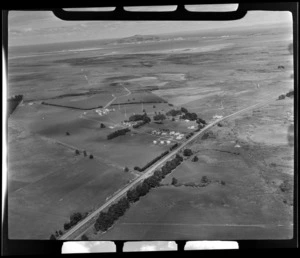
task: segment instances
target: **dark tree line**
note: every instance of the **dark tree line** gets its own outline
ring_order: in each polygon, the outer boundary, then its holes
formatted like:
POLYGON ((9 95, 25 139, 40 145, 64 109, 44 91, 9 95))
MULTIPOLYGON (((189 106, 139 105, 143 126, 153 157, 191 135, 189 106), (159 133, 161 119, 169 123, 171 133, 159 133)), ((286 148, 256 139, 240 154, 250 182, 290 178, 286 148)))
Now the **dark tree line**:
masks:
POLYGON ((112 226, 116 220, 125 214, 126 210, 130 207, 130 203, 134 203, 140 199, 140 197, 145 196, 151 189, 159 186, 161 180, 181 163, 183 159, 178 153, 172 160, 167 162, 162 168, 161 170, 156 170, 153 175, 144 180, 143 182, 133 189, 129 190, 126 195, 126 197, 124 197, 110 207, 107 212, 101 212, 94 225, 95 230, 98 231, 100 230, 104 232, 108 230, 112 226))
POLYGON ((155 158, 151 161, 147 163, 144 167, 140 168, 137 166, 134 167, 134 170, 136 170, 140 172, 142 172, 148 168, 163 157, 169 153, 169 151, 166 151, 164 152, 157 157, 155 158))
POLYGON ((130 122, 135 121, 140 121, 140 120, 144 121, 148 121, 150 119, 149 123, 151 120, 147 115, 146 113, 143 114, 136 114, 129 117, 129 120, 130 122))
POLYGON ((178 147, 179 145, 179 143, 176 143, 170 147, 170 151, 171 151, 178 147))
POLYGON ((101 212, 94 225, 94 228, 98 231, 100 230, 104 232, 105 231, 110 228, 119 217, 123 216, 125 212, 129 207, 129 202, 127 198, 125 197, 124 197, 121 199, 116 203, 110 206, 107 212, 101 212))
POLYGON ((192 132, 188 134, 187 134, 185 138, 188 139, 194 135, 194 133, 192 132))
POLYGON ((121 129, 111 133, 108 135, 107 136, 108 141, 110 139, 111 139, 115 138, 119 136, 124 135, 131 130, 128 128, 123 128, 125 129, 121 129))

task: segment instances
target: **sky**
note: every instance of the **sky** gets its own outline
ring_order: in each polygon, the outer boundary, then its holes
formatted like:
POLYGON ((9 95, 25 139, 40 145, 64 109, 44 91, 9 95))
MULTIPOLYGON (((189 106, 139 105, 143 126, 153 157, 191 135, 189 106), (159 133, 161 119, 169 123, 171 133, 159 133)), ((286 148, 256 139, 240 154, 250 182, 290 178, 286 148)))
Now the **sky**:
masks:
MULTIPOLYGON (((236 21, 143 21, 64 21, 59 19, 51 11, 11 11, 9 14, 8 24, 9 30, 9 46, 28 45, 42 44, 60 42, 80 41, 113 38, 119 38, 132 36, 138 34, 146 35, 155 34, 174 33, 184 31, 198 31, 210 29, 225 29, 240 26, 257 26, 273 24, 279 24, 290 22, 292 25, 292 15, 288 12, 272 12, 256 11, 248 12, 244 18, 236 21)), ((218 10, 223 10, 236 9, 231 5, 222 5, 222 7, 214 8, 218 10)), ((201 7, 203 11, 210 7, 201 7)))

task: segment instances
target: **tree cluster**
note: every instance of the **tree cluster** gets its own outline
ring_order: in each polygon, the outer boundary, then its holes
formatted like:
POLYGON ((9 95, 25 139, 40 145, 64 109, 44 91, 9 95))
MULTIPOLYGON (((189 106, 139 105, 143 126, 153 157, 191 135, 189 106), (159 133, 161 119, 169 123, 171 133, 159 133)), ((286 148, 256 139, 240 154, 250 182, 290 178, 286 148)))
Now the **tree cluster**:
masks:
POLYGON ((151 161, 147 163, 144 167, 140 168, 137 166, 134 167, 134 170, 136 170, 140 172, 142 172, 148 168, 163 157, 169 153, 169 151, 166 151, 164 152, 157 157, 155 158, 151 161))
POLYGON ((151 122, 150 116, 149 118, 146 113, 145 113, 143 117, 142 121, 140 121, 134 125, 133 124, 133 128, 138 128, 150 122, 151 122))
POLYGON ((94 228, 98 231, 100 230, 104 232, 105 231, 110 228, 119 217, 123 216, 126 211, 129 207, 129 203, 128 198, 124 197, 114 204, 110 206, 107 212, 101 212, 98 217, 94 225, 94 228))
POLYGON ((115 138, 119 136, 124 135, 131 130, 128 128, 123 128, 125 129, 121 129, 113 132, 108 135, 107 134, 107 139, 109 140, 115 138))
POLYGON ((181 110, 171 109, 173 110, 169 110, 166 114, 168 116, 174 116, 172 117, 179 115, 183 114, 182 113, 182 111, 181 110))
POLYGON ((184 157, 185 156, 189 156, 193 155, 193 153, 191 149, 185 149, 183 152, 184 157))
POLYGON ((198 119, 196 118, 198 118, 196 113, 190 113, 188 112, 184 114, 179 118, 183 119, 187 119, 191 121, 194 121, 198 119))
POLYGON ((156 114, 158 115, 154 115, 153 118, 154 121, 159 121, 167 119, 165 118, 167 117, 163 114, 156 114))
POLYGON ((188 110, 186 108, 182 107, 181 106, 181 111, 184 113, 188 113, 188 110))
POLYGON ((84 215, 79 212, 75 212, 77 213, 73 213, 70 217, 70 221, 65 223, 64 225, 64 229, 67 230, 71 228, 71 227, 75 225, 87 215, 87 214, 84 215))
POLYGON ((291 91, 287 93, 286 96, 286 97, 290 97, 294 96, 294 91, 291 91))
POLYGON ((13 112, 22 100, 23 99, 23 95, 16 95, 8 99, 7 106, 8 115, 12 114, 13 112))
POLYGON ((196 121, 199 125, 200 124, 206 125, 207 123, 205 120, 199 117, 198 117, 196 121))
POLYGON ((279 100, 286 98, 285 97, 285 95, 283 94, 279 96, 278 99, 279 100))

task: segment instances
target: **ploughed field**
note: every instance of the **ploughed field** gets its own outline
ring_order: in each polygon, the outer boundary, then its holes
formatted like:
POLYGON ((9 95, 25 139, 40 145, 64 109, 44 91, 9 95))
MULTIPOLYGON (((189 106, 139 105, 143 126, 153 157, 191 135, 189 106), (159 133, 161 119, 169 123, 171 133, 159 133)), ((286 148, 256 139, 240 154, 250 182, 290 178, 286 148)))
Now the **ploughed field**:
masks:
MULTIPOLYGON (((73 212, 89 212, 103 204, 107 198, 138 176, 139 172, 132 170, 136 166, 142 167, 168 149, 173 143, 185 141, 169 136, 154 135, 152 131, 174 131, 185 135, 192 131, 191 126, 197 126, 196 122, 168 117, 161 124, 152 120, 157 113, 164 114, 170 110, 185 107, 207 121, 213 121, 215 116, 224 116, 254 104, 275 98, 293 88, 292 59, 287 47, 291 41, 288 28, 270 28, 254 31, 238 31, 227 37, 222 37, 219 31, 212 39, 196 33, 179 42, 114 45, 104 45, 101 50, 56 53, 9 59, 9 95, 24 94, 24 101, 9 118, 8 125, 9 143, 8 147, 9 169, 8 174, 9 198, 9 237, 16 239, 48 239, 55 230, 60 230, 73 212), (107 135, 117 130, 127 128, 126 120, 132 115, 145 112, 151 117, 151 122, 108 141, 107 135), (75 155, 75 150, 80 150, 80 155, 75 155), (101 108, 107 105, 107 111, 101 108), (85 149, 87 156, 82 155, 85 149)), ((134 204, 130 208, 114 227, 104 234, 94 234, 92 227, 87 233, 89 239, 156 239, 199 239, 246 238, 291 237, 292 201, 291 185, 293 173, 292 141, 290 121, 293 99, 287 98, 234 120, 223 126, 212 129, 213 134, 205 140, 200 140, 191 147, 200 160, 192 162, 190 157, 162 181, 162 185, 134 204), (213 181, 205 187, 171 186, 172 177, 176 177, 180 185, 201 181, 204 175, 213 181), (289 112, 288 118, 283 117, 289 112)))

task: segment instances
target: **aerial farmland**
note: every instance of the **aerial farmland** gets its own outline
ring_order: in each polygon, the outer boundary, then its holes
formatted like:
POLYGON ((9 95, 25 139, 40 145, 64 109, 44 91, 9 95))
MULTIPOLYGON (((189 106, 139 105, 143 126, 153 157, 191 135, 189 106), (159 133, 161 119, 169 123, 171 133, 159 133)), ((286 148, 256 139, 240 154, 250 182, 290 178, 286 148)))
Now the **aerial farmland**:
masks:
POLYGON ((289 47, 292 41, 289 25, 281 26, 266 25, 258 28, 219 30, 164 34, 154 37, 147 35, 137 35, 112 39, 42 45, 37 50, 33 47, 13 46, 9 48, 9 67, 8 96, 22 95, 22 101, 8 117, 8 193, 9 235, 10 239, 84 239, 95 240, 140 239, 144 240, 208 239, 288 239, 292 237, 293 216, 294 134, 293 62, 289 47))

